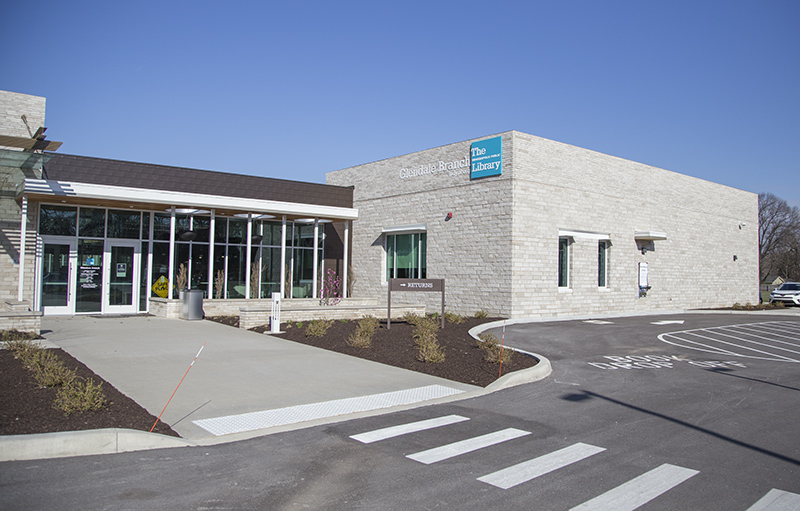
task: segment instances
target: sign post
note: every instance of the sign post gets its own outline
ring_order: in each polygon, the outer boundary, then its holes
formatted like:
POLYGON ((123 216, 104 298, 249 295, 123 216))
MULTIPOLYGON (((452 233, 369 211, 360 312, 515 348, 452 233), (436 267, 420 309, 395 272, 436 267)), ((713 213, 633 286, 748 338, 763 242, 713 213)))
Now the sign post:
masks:
POLYGON ((392 291, 410 291, 441 292, 441 328, 444 328, 445 320, 444 316, 445 304, 445 283, 444 279, 389 279, 388 296, 387 325, 387 330, 390 329, 391 321, 391 299, 392 291))

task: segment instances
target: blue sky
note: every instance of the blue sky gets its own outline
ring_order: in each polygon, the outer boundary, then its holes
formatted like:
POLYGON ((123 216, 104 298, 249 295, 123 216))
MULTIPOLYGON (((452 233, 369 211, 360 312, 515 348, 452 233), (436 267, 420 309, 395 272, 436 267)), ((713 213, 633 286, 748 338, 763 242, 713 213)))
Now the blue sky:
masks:
POLYGON ((517 130, 755 192, 770 191, 800 207, 800 3, 794 0, 724 1, 555 1, 251 2, 149 2, 13 2, 4 6, 0 42, 7 58, 0 74, 0 89, 47 97, 48 138, 65 142, 60 152, 319 182, 324 182, 325 172, 504 131, 517 130))

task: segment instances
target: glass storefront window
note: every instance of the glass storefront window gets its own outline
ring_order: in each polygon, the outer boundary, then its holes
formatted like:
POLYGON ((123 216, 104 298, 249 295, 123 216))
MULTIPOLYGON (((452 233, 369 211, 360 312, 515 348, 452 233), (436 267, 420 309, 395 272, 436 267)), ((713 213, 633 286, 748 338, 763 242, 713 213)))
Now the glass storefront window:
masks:
POLYGON ((149 253, 148 246, 148 242, 143 242, 141 247, 140 270, 140 275, 139 312, 147 312, 147 304, 148 294, 147 290, 148 286, 148 281, 147 277, 148 273, 148 259, 147 254, 149 253))
POLYGON ((42 205, 40 209, 39 234, 46 235, 76 236, 77 208, 73 207, 63 206, 42 205))
POLYGON ((210 217, 204 217, 194 216, 192 220, 192 231, 196 233, 195 242, 209 242, 210 217))
MULTIPOLYGON (((163 275, 167 280, 171 280, 169 273, 169 243, 156 242, 153 243, 152 264, 152 274, 151 278, 153 283, 156 283, 163 275)), ((160 296, 151 290, 151 296, 157 297, 160 296)))
POLYGON ((169 240, 170 232, 170 214, 160 213, 155 213, 153 221, 154 222, 153 229, 153 240, 169 240))
POLYGON ((108 237, 113 238, 140 239, 141 223, 141 214, 138 212, 109 210, 108 231, 108 237))
POLYGON ((247 223, 246 220, 229 219, 228 234, 228 243, 237 244, 244 244, 245 242, 246 227, 247 223))
POLYGON ((214 249, 214 274, 213 297, 216 298, 225 298, 225 281, 226 283, 225 274, 226 246, 221 244, 215 244, 214 249))
POLYGON ((261 244, 264 246, 281 246, 281 224, 273 222, 263 221, 261 222, 262 228, 262 240, 261 244))
POLYGON ((261 287, 260 292, 262 298, 269 298, 273 292, 280 292, 280 286, 281 271, 280 264, 280 247, 261 248, 261 279, 260 277, 261 287))
POLYGON ((221 217, 215 217, 215 226, 214 241, 217 243, 225 243, 227 239, 227 218, 221 217))
POLYGON ((82 237, 95 237, 102 238, 105 234, 105 209, 86 208, 82 207, 81 206, 79 216, 79 225, 78 234, 82 237))
POLYGON ((191 218, 187 215, 176 215, 175 228, 175 241, 189 241, 184 234, 191 230, 191 218))
POLYGON ((244 251, 244 247, 236 246, 229 246, 227 256, 227 298, 242 298, 246 297, 245 255, 244 251))

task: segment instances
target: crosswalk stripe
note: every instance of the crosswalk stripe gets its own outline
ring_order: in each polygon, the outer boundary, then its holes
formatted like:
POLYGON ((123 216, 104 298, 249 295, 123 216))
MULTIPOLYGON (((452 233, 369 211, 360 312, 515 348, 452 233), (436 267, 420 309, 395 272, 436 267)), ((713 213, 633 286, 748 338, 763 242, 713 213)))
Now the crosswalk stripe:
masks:
POLYGON ((469 420, 469 418, 457 415, 450 415, 448 416, 440 417, 384 428, 351 436, 350 438, 366 444, 411 433, 448 425, 469 420))
POLYGON ((643 505, 700 472, 698 471, 668 464, 664 464, 659 467, 637 477, 570 510, 571 511, 603 511, 611 509, 618 511, 632 511, 643 505))
POLYGON ((584 459, 605 450, 604 448, 582 443, 578 443, 573 445, 533 459, 478 478, 478 480, 503 489, 508 489, 515 486, 584 459))
POLYGON ((503 430, 438 447, 406 456, 406 457, 424 464, 430 464, 457 456, 530 434, 529 432, 512 428, 508 428, 503 430))
POLYGON ((772 489, 763 497, 752 506, 745 511, 795 511, 800 509, 800 495, 782 490, 772 489))

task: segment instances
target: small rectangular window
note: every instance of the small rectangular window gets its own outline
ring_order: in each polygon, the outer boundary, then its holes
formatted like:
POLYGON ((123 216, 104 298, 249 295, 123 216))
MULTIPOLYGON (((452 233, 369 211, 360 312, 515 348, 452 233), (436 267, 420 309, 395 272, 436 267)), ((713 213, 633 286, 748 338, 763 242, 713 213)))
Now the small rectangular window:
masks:
POLYGON ((426 233, 387 235, 386 245, 387 255, 387 278, 426 278, 426 233))
POLYGON ((607 259, 608 241, 598 241, 598 287, 607 287, 607 259))
POLYGON ((558 287, 569 287, 569 238, 564 237, 559 238, 558 253, 558 287))

